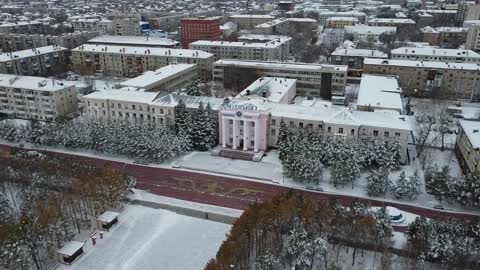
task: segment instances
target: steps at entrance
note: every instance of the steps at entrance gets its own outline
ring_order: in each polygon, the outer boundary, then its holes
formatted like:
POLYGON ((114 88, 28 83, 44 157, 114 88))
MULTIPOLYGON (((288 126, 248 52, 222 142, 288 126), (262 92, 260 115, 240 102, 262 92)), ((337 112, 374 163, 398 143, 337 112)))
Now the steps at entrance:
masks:
POLYGON ((220 152, 220 156, 235 159, 248 160, 252 160, 254 156, 254 154, 253 152, 249 152, 237 150, 229 149, 222 149, 220 152))

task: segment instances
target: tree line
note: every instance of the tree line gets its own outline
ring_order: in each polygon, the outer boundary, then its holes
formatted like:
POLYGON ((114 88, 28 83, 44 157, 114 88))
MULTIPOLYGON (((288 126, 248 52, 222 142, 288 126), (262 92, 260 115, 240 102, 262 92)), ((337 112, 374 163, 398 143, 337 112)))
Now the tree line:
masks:
POLYGON ((34 152, 20 152, 12 156, 0 156, 0 269, 30 269, 34 267, 38 270, 45 269, 54 258, 56 249, 61 248, 64 243, 73 239, 76 234, 92 227, 91 220, 106 210, 116 206, 127 196, 127 183, 124 177, 109 167, 96 168, 74 160, 55 157, 51 158, 34 152))

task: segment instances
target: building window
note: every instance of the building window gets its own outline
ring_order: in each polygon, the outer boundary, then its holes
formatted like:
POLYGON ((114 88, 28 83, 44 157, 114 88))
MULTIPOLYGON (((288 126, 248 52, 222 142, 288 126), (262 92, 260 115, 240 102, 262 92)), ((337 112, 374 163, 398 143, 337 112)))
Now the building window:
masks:
POLYGON ((331 132, 331 128, 330 125, 327 129, 328 132, 331 132))
POLYGON ((373 136, 378 137, 378 130, 374 130, 373 132, 373 136))
POLYGON ((343 134, 343 128, 339 128, 338 131, 339 134, 343 134))
POLYGON ((319 129, 323 130, 323 125, 319 124, 318 127, 319 129))
POLYGON ((271 135, 276 135, 276 130, 272 128, 271 131, 271 135))
POLYGON ((276 120, 274 119, 271 120, 271 125, 276 125, 276 120))
POLYGON ((117 105, 117 108, 121 108, 121 104, 119 102, 117 105))
POLYGON ((292 129, 294 126, 294 122, 292 121, 290 121, 289 124, 292 129))
POLYGON ((255 122, 251 122, 251 127, 255 127, 255 122))
POLYGON ((395 135, 396 137, 400 137, 400 133, 398 132, 396 132, 395 135))
POLYGON ((384 132, 384 137, 389 137, 389 132, 387 131, 384 132))
POLYGON ((303 122, 299 122, 299 127, 302 128, 303 128, 303 122))
POLYGON ((351 129, 351 135, 354 135, 355 133, 355 129, 351 129))
POLYGON ((233 120, 229 120, 229 124, 232 125, 233 125, 233 120))
POLYGON ((136 108, 136 106, 134 105, 132 105, 132 110, 135 110, 136 108))

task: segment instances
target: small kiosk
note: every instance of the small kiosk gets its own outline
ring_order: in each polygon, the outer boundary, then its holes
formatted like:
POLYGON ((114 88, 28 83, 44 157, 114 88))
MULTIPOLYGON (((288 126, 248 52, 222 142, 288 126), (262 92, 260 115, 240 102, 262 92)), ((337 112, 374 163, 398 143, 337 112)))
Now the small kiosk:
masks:
POLYGON ((101 215, 97 218, 97 227, 100 229, 108 231, 112 226, 118 222, 118 217, 119 213, 110 211, 107 211, 101 215))
POLYGON ((70 265, 78 258, 84 254, 83 247, 86 243, 75 241, 70 241, 60 249, 58 250, 57 251, 57 256, 60 263, 70 265))

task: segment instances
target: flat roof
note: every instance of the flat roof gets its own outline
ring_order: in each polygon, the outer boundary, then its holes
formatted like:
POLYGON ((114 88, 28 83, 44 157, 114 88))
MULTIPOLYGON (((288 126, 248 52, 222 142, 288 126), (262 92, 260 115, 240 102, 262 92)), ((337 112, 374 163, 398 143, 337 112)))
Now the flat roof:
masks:
POLYGON ((240 41, 246 40, 251 41, 265 41, 263 42, 269 41, 276 40, 280 42, 283 42, 292 40, 292 38, 288 36, 276 35, 272 35, 254 34, 246 34, 239 36, 237 39, 240 41))
POLYGON ((154 71, 147 71, 139 76, 120 83, 120 85, 125 86, 141 88, 148 90, 152 88, 161 83, 161 82, 177 75, 178 77, 179 72, 195 68, 197 64, 187 64, 179 63, 181 64, 168 65, 154 71))
POLYGON ((397 79, 393 77, 376 75, 363 74, 359 88, 359 92, 357 100, 357 105, 368 106, 376 107, 386 109, 392 109, 402 111, 403 109, 401 98, 401 88, 399 87, 397 79))
POLYGON ((251 14, 250 14, 237 14, 229 16, 231 18, 258 18, 271 19, 275 19, 275 17, 270 15, 251 14))
POLYGON ((87 99, 110 100, 127 102, 144 103, 148 103, 154 100, 160 93, 152 92, 133 91, 119 90, 103 90, 101 91, 96 91, 82 97, 87 99))
POLYGON ((420 55, 437 56, 460 57, 476 58, 480 58, 480 54, 477 53, 471 50, 451 49, 434 48, 430 47, 418 48, 405 47, 401 47, 396 49, 391 50, 391 54, 402 55, 420 55))
POLYGON ((17 51, 10 53, 4 53, 0 54, 0 62, 7 62, 31 57, 50 53, 62 51, 66 51, 68 49, 63 47, 51 45, 52 46, 38 47, 40 48, 21 50, 23 51, 17 51))
POLYGON ((248 42, 236 41, 232 42, 226 41, 216 41, 204 40, 200 40, 190 43, 190 45, 197 46, 208 46, 231 47, 242 47, 265 48, 275 48, 282 45, 283 44, 287 41, 291 39, 291 38, 287 39, 276 39, 270 40, 263 42, 248 42))
POLYGON ((468 138, 473 148, 476 148, 480 147, 480 122, 476 121, 471 121, 461 120, 459 122, 461 126, 468 138))
POLYGON ((386 23, 405 24, 415 24, 415 21, 411 20, 413 19, 395 18, 373 18, 368 21, 368 23, 386 23))
POLYGON ((272 102, 280 102, 281 100, 296 83, 297 79, 292 79, 273 77, 263 77, 258 79, 251 84, 240 93, 236 97, 247 97, 247 91, 250 91, 250 97, 258 97, 262 98, 264 90, 266 94, 266 99, 272 102))
POLYGON ((396 32, 397 28, 392 26, 376 26, 360 25, 357 25, 353 26, 345 26, 344 29, 347 32, 353 32, 361 34, 374 34, 379 35, 386 32, 396 32))
POLYGON ((331 17, 326 19, 328 20, 326 21, 353 21, 358 22, 358 19, 354 17, 331 17))
POLYGON ((120 36, 108 35, 104 35, 89 39, 88 43, 110 44, 114 45, 121 44, 126 44, 140 46, 144 45, 145 46, 175 46, 179 44, 179 42, 166 38, 153 37, 135 36, 120 36))
POLYGON ((57 250, 57 253, 65 256, 71 256, 85 245, 85 243, 76 241, 71 241, 67 243, 66 243, 61 249, 57 250))
POLYGON ((215 62, 214 61, 214 65, 232 66, 243 67, 267 68, 272 69, 281 69, 300 70, 321 71, 325 70, 332 71, 347 72, 348 66, 346 65, 333 65, 317 64, 294 62, 296 63, 276 62, 266 62, 247 60, 238 60, 222 59, 215 62))
POLYGON ((119 216, 119 213, 117 212, 109 211, 105 211, 103 214, 98 217, 97 218, 98 221, 108 223, 112 222, 113 220, 119 216))
POLYGON ((212 54, 204 51, 198 50, 182 49, 160 48, 156 48, 136 46, 125 46, 105 45, 85 44, 71 50, 72 52, 76 51, 81 52, 90 52, 105 53, 105 49, 107 50, 106 53, 122 54, 133 55, 146 55, 147 52, 148 55, 161 56, 178 57, 185 58, 198 58, 207 59, 214 56, 212 54))
POLYGON ((39 91, 57 91, 62 90, 69 87, 75 86, 76 85, 72 82, 56 80, 53 80, 49 78, 42 77, 24 76, 8 74, 0 74, 0 87, 16 88, 20 88, 39 91))
POLYGON ((376 50, 363 49, 347 48, 338 48, 330 55, 335 56, 353 56, 362 57, 383 58, 388 58, 388 56, 386 53, 376 50))
POLYGON ((364 58, 364 65, 380 65, 391 66, 414 67, 418 67, 440 69, 454 69, 474 71, 480 71, 480 65, 472 63, 452 63, 429 61, 425 61, 403 60, 392 59, 384 60, 386 59, 368 58, 364 58))
POLYGON ((314 19, 308 18, 287 18, 283 17, 274 20, 257 25, 255 28, 268 28, 282 23, 289 22, 295 22, 312 23, 316 23, 318 22, 314 19))

